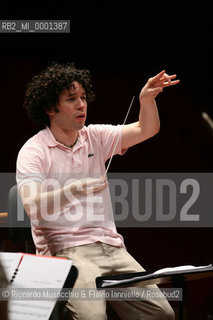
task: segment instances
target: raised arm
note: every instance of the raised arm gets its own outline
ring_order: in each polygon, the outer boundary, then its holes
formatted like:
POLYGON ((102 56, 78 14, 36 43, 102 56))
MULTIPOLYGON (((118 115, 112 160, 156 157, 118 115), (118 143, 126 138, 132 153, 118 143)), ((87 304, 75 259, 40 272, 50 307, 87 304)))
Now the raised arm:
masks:
POLYGON ((176 85, 181 81, 175 80, 176 76, 175 74, 170 76, 165 73, 165 69, 155 76, 149 79, 145 85, 142 89, 139 96, 140 106, 139 118, 137 122, 125 125, 123 128, 122 145, 122 149, 126 149, 143 141, 148 139, 158 133, 160 128, 160 121, 157 106, 155 99, 160 92, 162 92, 165 87, 176 85))

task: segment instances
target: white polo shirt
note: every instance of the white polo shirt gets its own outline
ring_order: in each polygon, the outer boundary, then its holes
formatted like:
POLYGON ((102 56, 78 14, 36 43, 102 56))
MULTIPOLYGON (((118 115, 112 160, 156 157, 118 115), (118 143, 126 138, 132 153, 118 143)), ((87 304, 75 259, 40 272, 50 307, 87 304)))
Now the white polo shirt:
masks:
MULTIPOLYGON (((104 125, 90 125, 80 130, 78 140, 73 150, 56 141, 49 128, 44 129, 35 135, 26 142, 19 152, 17 160, 17 178, 18 189, 24 184, 30 181, 41 181, 45 191, 61 188, 67 184, 80 179, 88 177, 99 177, 105 173, 105 162, 111 157, 115 144, 117 143, 115 154, 123 154, 125 150, 121 150, 122 136, 122 126, 104 125)), ((42 219, 35 220, 31 220, 32 235, 35 243, 37 254, 48 255, 52 255, 65 248, 87 244, 100 241, 115 246, 124 246, 123 237, 117 233, 114 221, 109 189, 108 188, 94 195, 78 197, 78 199, 68 195, 70 203, 60 210, 56 210, 53 214, 49 215, 44 214, 42 219)))

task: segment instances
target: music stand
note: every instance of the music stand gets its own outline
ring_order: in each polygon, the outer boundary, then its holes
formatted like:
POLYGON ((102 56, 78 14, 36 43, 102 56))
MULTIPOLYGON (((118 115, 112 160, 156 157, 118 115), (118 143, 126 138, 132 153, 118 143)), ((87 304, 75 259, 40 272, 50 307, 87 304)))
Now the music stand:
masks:
POLYGON ((200 271, 196 270, 197 271, 187 271, 170 274, 162 274, 160 275, 148 272, 141 272, 121 274, 106 276, 96 277, 96 283, 97 289, 103 290, 108 288, 119 287, 128 287, 130 284, 139 283, 141 287, 148 285, 154 284, 158 285, 160 284, 171 283, 173 287, 182 288, 182 300, 178 301, 178 320, 184 320, 184 295, 185 291, 186 281, 197 280, 205 278, 212 277, 213 275, 213 270, 204 271, 200 271), (113 283, 114 284, 103 285, 105 280, 117 280, 118 282, 117 284, 113 283), (140 277, 144 279, 138 280, 134 280, 135 277, 140 277), (125 283, 119 283, 119 280, 125 280, 125 283))

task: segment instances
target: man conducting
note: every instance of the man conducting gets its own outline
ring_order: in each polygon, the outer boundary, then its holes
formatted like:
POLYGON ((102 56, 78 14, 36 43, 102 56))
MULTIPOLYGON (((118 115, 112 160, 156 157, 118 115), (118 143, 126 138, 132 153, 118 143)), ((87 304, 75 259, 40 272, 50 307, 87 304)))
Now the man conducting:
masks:
MULTIPOLYGON (((140 107, 139 117, 137 122, 125 125, 93 125, 85 126, 87 111, 87 103, 94 99, 89 71, 77 69, 73 64, 53 64, 33 78, 26 91, 24 105, 29 115, 45 127, 26 142, 19 152, 17 162, 17 182, 22 201, 31 221, 32 234, 37 254, 44 255, 52 255, 70 258, 78 269, 78 277, 75 284, 75 289, 96 288, 95 280, 98 276, 118 273, 139 272, 144 270, 140 264, 127 252, 122 236, 118 234, 114 222, 111 202, 107 180, 105 176, 105 162, 111 157, 112 153, 122 154, 129 148, 148 139, 158 133, 160 124, 155 98, 166 87, 175 85, 180 81, 175 79, 177 75, 167 75, 164 70, 148 80, 139 95, 140 107)), ((112 306, 121 319, 157 319, 174 319, 174 313, 167 300, 148 299, 144 301, 110 301, 112 306)), ((92 320, 99 320, 106 319, 106 300, 100 300, 70 299, 67 303, 71 319, 92 320)), ((149 286, 154 290, 159 290, 157 286, 149 286)))

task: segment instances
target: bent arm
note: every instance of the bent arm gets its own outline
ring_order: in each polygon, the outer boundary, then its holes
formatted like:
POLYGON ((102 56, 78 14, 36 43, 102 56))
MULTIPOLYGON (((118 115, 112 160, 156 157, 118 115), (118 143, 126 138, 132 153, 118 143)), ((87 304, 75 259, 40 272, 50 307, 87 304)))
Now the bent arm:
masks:
POLYGON ((123 127, 122 136, 122 149, 126 149, 132 146, 142 142, 150 138, 159 132, 160 128, 160 121, 156 102, 154 100, 152 101, 145 102, 141 101, 140 103, 140 107, 139 120, 136 122, 129 124, 128 124, 123 127))
POLYGON ((38 181, 34 181, 28 182, 24 184, 20 187, 20 194, 21 198, 24 208, 28 215, 32 220, 39 220, 45 218, 45 215, 50 215, 62 210, 66 205, 82 196, 85 196, 89 194, 95 194, 101 191, 106 188, 107 182, 105 177, 101 177, 97 179, 93 178, 89 178, 76 181, 61 188, 47 192, 43 191, 43 187, 42 183, 38 181))
POLYGON ((155 76, 149 79, 145 86, 142 89, 139 96, 140 106, 139 118, 137 122, 125 125, 122 132, 122 149, 125 149, 142 142, 150 138, 159 132, 160 128, 160 121, 157 106, 155 99, 160 92, 162 92, 165 87, 176 85, 180 80, 170 81, 173 79, 177 76, 175 75, 168 76, 165 72, 165 69, 155 76))

